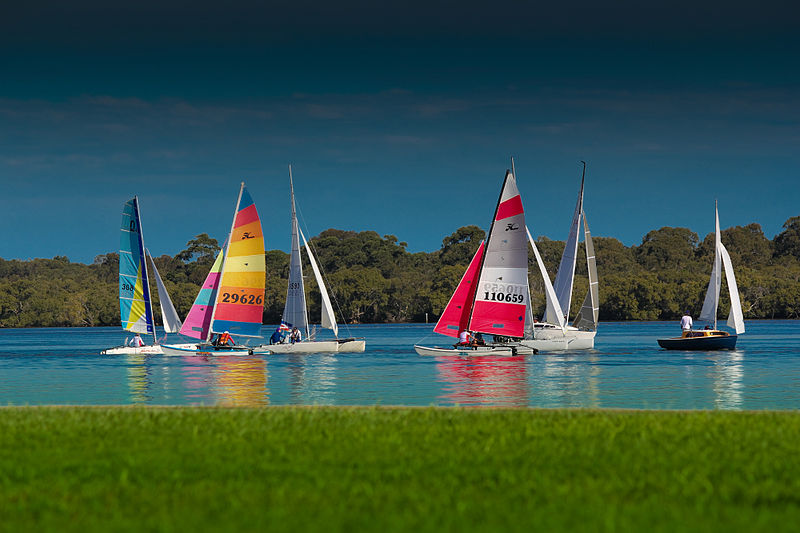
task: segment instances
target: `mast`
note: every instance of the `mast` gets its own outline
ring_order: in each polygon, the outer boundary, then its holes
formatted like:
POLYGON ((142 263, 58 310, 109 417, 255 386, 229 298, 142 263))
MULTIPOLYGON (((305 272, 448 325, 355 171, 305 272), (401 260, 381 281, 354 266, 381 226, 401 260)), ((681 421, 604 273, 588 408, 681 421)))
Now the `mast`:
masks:
MULTIPOLYGON (((219 274, 220 282, 222 279, 224 274, 226 261, 231 243, 233 232, 235 227, 236 217, 238 213, 242 195, 244 188, 244 182, 241 182, 240 189, 238 196, 230 230, 228 236, 224 251, 222 265, 219 274)), ((213 333, 213 329, 217 306, 217 302, 215 297, 212 314, 206 339, 206 342, 209 342, 213 333)))
POLYGON ((142 257, 143 271, 145 280, 143 280, 143 292, 145 292, 147 297, 147 304, 149 308, 149 313, 152 324, 152 330, 154 345, 157 344, 157 339, 155 323, 149 284, 150 277, 148 273, 146 251, 144 245, 143 231, 141 223, 141 219, 138 200, 138 196, 134 196, 134 206, 139 233, 139 244, 142 257))

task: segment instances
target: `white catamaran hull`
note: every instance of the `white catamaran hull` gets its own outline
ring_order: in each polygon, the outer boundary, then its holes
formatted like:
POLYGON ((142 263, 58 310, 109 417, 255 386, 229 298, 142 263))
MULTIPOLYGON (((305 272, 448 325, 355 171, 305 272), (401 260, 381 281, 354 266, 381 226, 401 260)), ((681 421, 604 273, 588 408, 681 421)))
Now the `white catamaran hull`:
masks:
POLYGON ((146 345, 141 347, 125 346, 119 346, 103 350, 99 353, 102 355, 122 355, 131 354, 154 355, 164 354, 160 345, 146 345))
POLYGON ((249 355, 253 355, 253 349, 249 347, 243 346, 216 347, 211 345, 205 344, 189 343, 191 344, 169 345, 162 345, 163 354, 167 356, 189 356, 193 355, 212 356, 249 355))
POLYGON ((427 347, 418 345, 414 345, 414 349, 419 355, 426 356, 441 356, 443 355, 467 357, 486 356, 510 356, 533 355, 536 351, 528 346, 516 345, 492 345, 472 347, 457 348, 453 347, 449 348, 443 347, 427 347))
POLYGON ((534 326, 534 338, 520 341, 523 345, 542 351, 556 351, 594 349, 594 339, 596 335, 596 331, 585 331, 569 326, 563 332, 560 327, 549 324, 545 324, 543 328, 536 324, 534 326))
POLYGON ((338 352, 341 353, 363 353, 365 350, 365 339, 342 339, 338 341, 339 345, 338 352))
POLYGON ((261 345, 253 348, 253 353, 258 354, 291 354, 332 353, 337 353, 339 350, 339 343, 335 340, 330 341, 303 341, 292 344, 288 343, 265 345, 261 345))

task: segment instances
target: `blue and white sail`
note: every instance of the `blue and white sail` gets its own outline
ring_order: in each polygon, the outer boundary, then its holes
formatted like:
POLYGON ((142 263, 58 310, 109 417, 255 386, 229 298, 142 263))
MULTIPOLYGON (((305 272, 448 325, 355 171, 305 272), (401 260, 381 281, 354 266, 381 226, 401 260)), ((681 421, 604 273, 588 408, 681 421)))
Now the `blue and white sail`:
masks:
POLYGON ((134 198, 125 203, 122 216, 120 243, 119 270, 119 295, 121 323, 123 329, 137 333, 150 333, 155 334, 146 259, 141 226, 138 198, 134 198))

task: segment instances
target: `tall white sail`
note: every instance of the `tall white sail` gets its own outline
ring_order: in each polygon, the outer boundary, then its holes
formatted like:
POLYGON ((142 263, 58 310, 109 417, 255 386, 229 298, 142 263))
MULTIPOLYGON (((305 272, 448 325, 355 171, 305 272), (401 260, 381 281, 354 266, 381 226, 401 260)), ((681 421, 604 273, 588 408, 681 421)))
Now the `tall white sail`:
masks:
POLYGON ((292 232, 289 277, 286 301, 282 319, 302 331, 304 338, 309 338, 308 322, 300 251, 298 221, 296 215, 295 202, 291 172, 291 167, 289 167, 291 196, 292 232))
POLYGON ((730 296, 730 310, 727 325, 735 330, 737 334, 744 333, 745 329, 740 299, 731 260, 727 250, 720 242, 720 249, 730 296))
POLYGON ((583 212, 584 234, 589 282, 589 287, 585 298, 581 308, 572 325, 579 329, 593 331, 597 329, 599 314, 599 282, 597 272, 595 253, 592 239, 588 224, 588 220, 583 212))
POLYGON ((337 337, 338 335, 338 326, 336 322, 334 313, 328 293, 316 261, 306 239, 301 230, 298 230, 305 246, 306 251, 320 291, 322 303, 321 318, 321 323, 322 327, 332 330, 337 337))
MULTIPOLYGON (((585 178, 585 163, 584 166, 584 175, 582 178, 580 190, 567 241, 556 276, 554 287, 559 304, 564 313, 568 314, 570 309, 577 255, 579 229, 583 207, 584 180, 585 178)), ((549 305, 545 315, 545 321, 551 323, 556 323, 553 306, 549 305)), ((564 320, 567 320, 568 316, 563 316, 564 320)))
POLYGON ((147 254, 150 259, 157 287, 164 328, 167 333, 174 333, 179 331, 182 327, 182 323, 176 310, 170 298, 167 290, 162 280, 152 257, 148 250, 147 254))
POLYGON ((721 284, 721 236, 719 222, 718 211, 715 204, 716 225, 715 226, 715 256, 710 279, 704 302, 699 318, 699 320, 709 322, 714 322, 714 330, 718 326, 716 317, 719 300, 719 296, 721 284))
POLYGON ((528 228, 526 227, 527 236, 531 245, 544 282, 546 299, 549 307, 552 307, 553 311, 551 315, 555 317, 555 324, 558 324, 563 330, 565 327, 565 322, 564 315, 561 309, 552 284, 541 256, 528 228))
POLYGON ((715 201, 715 257, 711 277, 699 319, 708 322, 713 321, 715 330, 717 326, 717 310, 721 285, 722 271, 723 267, 728 285, 731 305, 727 325, 735 330, 737 334, 743 333, 745 329, 739 294, 732 264, 729 253, 722 243, 719 221, 718 210, 715 201))

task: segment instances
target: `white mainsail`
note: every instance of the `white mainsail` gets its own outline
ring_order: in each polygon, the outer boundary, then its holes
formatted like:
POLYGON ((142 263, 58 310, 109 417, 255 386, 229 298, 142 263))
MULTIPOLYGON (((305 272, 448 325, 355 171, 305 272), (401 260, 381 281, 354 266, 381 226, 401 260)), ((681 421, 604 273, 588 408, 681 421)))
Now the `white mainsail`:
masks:
MULTIPOLYGON (((584 162, 584 174, 582 178, 580 190, 567 241, 559 266, 554 284, 555 293, 562 311, 564 312, 563 319, 567 321, 570 309, 577 255, 579 230, 583 208, 583 201, 585 170, 584 162)), ((544 320, 550 323, 557 323, 554 315, 556 310, 548 299, 544 320)))
POLYGON ((290 264, 287 294, 283 316, 283 320, 302 331, 305 339, 309 338, 309 331, 304 286, 300 251, 298 222, 295 207, 295 201, 291 171, 291 165, 289 167, 291 198, 292 231, 290 264))
POLYGON ((559 325, 563 330, 565 327, 565 321, 563 313, 555 293, 554 288, 550 280, 543 261, 533 238, 529 230, 526 225, 526 230, 529 241, 532 248, 544 282, 546 298, 549 306, 552 306, 554 312, 551 314, 556 318, 555 323, 559 325))
POLYGON ((731 260, 729 254, 721 241, 721 236, 717 206, 715 201, 715 255, 710 280, 699 319, 708 322, 714 321, 714 328, 717 329, 717 312, 721 285, 722 271, 723 266, 730 294, 731 307, 727 325, 735 330, 737 334, 743 333, 745 330, 739 295, 731 260))
POLYGON ((150 259, 157 287, 164 329, 168 333, 176 333, 181 329, 182 323, 176 310, 171 300, 167 290, 161 278, 154 261, 148 250, 147 254, 150 259))
POLYGON ((334 313, 328 293, 318 266, 310 247, 302 231, 298 230, 305 246, 306 251, 320 291, 322 303, 321 318, 321 326, 332 330, 338 338, 338 326, 336 322, 334 313))

